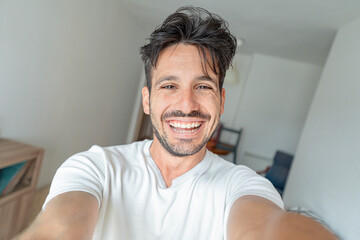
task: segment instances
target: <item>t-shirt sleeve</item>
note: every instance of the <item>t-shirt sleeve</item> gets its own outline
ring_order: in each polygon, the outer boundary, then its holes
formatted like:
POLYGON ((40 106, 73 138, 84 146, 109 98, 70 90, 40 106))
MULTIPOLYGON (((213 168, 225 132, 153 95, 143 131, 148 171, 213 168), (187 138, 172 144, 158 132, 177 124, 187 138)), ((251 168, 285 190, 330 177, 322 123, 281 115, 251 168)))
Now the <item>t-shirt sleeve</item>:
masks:
POLYGON ((104 164, 101 158, 99 151, 90 151, 100 147, 94 146, 89 151, 81 153, 74 155, 65 161, 60 167, 57 171, 55 175, 51 184, 50 190, 48 195, 43 206, 43 210, 46 206, 46 205, 51 199, 60 194, 73 191, 79 191, 86 192, 93 195, 98 200, 99 206, 101 206, 103 189, 104 175, 104 164))
POLYGON ((270 181, 263 177, 257 174, 252 170, 247 167, 238 165, 231 174, 229 178, 229 184, 228 193, 227 197, 225 210, 224 239, 227 239, 227 221, 232 206, 234 202, 242 196, 251 195, 262 197, 267 199, 271 201, 277 205, 282 209, 284 209, 284 205, 280 195, 277 191, 273 186, 270 181))
POLYGON ((271 201, 277 205, 282 209, 284 209, 284 204, 279 194, 269 180, 257 174, 252 170, 244 166, 237 166, 235 171, 231 174, 230 178, 230 182, 227 200, 226 205, 226 212, 228 216, 230 209, 235 201, 241 197, 247 195, 253 195, 265 198, 271 201))

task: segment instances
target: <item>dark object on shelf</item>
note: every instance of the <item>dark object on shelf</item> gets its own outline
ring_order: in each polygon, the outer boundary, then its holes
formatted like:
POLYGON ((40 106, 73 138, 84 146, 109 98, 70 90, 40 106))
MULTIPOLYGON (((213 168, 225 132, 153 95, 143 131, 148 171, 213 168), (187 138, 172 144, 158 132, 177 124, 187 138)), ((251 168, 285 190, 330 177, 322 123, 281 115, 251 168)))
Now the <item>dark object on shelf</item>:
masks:
POLYGON ((214 137, 210 139, 206 146, 208 150, 209 150, 218 155, 226 155, 230 153, 233 153, 233 163, 236 164, 237 153, 237 149, 240 142, 242 132, 242 128, 238 130, 226 127, 225 127, 220 123, 218 128, 214 135, 214 137), (221 142, 221 134, 225 132, 227 132, 233 135, 236 135, 236 140, 235 140, 234 144, 229 143, 221 142))
POLYGON ((0 196, 2 196, 12 192, 18 184, 26 172, 27 168, 28 168, 29 164, 28 162, 22 162, 2 169, 0 169, 0 196))

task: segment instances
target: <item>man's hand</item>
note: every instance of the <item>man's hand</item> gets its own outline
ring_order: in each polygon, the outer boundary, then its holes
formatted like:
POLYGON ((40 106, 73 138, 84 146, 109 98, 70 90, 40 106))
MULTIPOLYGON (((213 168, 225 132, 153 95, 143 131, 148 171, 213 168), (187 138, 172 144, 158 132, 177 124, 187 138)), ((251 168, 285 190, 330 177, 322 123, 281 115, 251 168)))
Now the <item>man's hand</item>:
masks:
POLYGON ((228 240, 255 240, 259 239, 264 240, 300 240, 315 239, 313 240, 326 239, 333 240, 337 239, 336 237, 319 223, 307 217, 294 213, 285 212, 276 205, 267 199, 255 196, 245 196, 238 199, 233 205, 230 212, 228 222, 228 240))
POLYGON ((37 217, 35 221, 31 224, 29 228, 14 239, 26 240, 59 239, 91 239, 95 228, 98 214, 98 202, 96 198, 90 194, 85 192, 69 192, 67 193, 61 194, 50 200, 46 207, 37 217))

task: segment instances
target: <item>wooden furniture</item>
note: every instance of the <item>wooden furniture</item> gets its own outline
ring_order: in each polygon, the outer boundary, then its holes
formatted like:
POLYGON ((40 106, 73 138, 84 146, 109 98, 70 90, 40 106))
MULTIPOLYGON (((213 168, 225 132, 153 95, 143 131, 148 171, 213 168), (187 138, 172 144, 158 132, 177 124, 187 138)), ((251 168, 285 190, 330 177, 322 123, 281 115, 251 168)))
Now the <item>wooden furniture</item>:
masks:
POLYGON ((207 149, 214 153, 218 155, 226 155, 230 153, 233 153, 233 163, 236 164, 237 154, 237 149, 240 142, 241 137, 243 129, 242 128, 238 130, 226 127, 225 127, 220 123, 217 130, 214 135, 206 145, 207 149), (236 141, 232 144, 226 143, 221 141, 221 134, 225 132, 227 132, 236 136, 236 141))
POLYGON ((6 194, 0 196, 0 240, 8 240, 24 229, 28 224, 28 216, 31 210, 31 207, 35 192, 39 173, 44 152, 43 149, 14 141, 0 138, 0 169, 2 169, 26 161, 26 171, 23 177, 16 186, 14 190, 6 194))

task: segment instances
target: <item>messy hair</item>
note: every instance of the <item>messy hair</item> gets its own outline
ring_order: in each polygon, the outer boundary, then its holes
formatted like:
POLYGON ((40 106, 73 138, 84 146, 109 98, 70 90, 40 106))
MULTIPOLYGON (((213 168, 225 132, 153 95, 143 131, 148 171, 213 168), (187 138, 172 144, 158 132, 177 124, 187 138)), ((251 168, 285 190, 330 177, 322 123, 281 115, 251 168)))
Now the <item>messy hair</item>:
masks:
POLYGON ((219 85, 221 91, 226 71, 229 67, 235 54, 237 41, 235 37, 230 32, 228 28, 228 23, 218 15, 209 12, 203 8, 187 6, 179 8, 176 12, 167 17, 163 23, 155 29, 155 31, 146 39, 150 42, 139 49, 145 66, 146 85, 151 92, 151 87, 152 69, 156 67, 157 62, 160 52, 167 47, 181 43, 194 45, 198 48, 204 73, 208 75, 207 66, 219 77, 219 85), (211 58, 207 60, 206 52, 207 50, 211 58))

